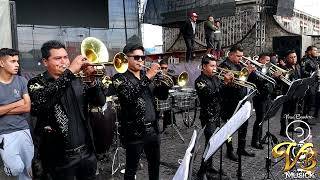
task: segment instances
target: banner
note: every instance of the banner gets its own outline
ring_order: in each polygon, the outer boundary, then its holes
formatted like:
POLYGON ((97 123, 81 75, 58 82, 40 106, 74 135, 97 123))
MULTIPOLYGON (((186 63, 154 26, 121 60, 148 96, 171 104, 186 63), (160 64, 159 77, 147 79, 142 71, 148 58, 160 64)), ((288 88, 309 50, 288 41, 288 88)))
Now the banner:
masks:
POLYGON ((10 11, 9 0, 0 0, 0 48, 12 48, 12 43, 11 30, 10 11))

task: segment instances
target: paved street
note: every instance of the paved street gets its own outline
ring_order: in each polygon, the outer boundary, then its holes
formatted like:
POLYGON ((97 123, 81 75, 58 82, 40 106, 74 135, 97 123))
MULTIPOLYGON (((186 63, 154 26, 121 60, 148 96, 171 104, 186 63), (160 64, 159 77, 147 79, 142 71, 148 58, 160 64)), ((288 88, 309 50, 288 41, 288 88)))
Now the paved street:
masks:
MULTIPOLYGON (((177 113, 176 117, 178 118, 177 122, 180 131, 186 140, 184 144, 176 133, 174 138, 171 138, 171 133, 162 135, 162 138, 167 138, 162 140, 161 145, 161 167, 160 169, 161 179, 166 180, 172 179, 179 165, 177 160, 183 158, 186 149, 189 143, 194 127, 188 128, 182 123, 181 115, 177 113)), ((248 180, 263 180, 266 176, 266 162, 265 158, 272 148, 268 152, 267 145, 264 145, 264 150, 259 150, 255 149, 250 146, 252 133, 252 128, 255 118, 255 112, 249 120, 249 126, 247 138, 247 148, 257 154, 256 157, 242 157, 242 165, 243 179, 248 180)), ((237 179, 237 173, 238 163, 233 162, 226 158, 225 152, 226 148, 224 144, 223 149, 222 161, 223 171, 227 173, 227 177, 224 176, 223 179, 237 179)), ((273 179, 281 180, 286 178, 284 173, 282 170, 284 167, 284 160, 278 159, 276 160, 272 158, 272 162, 273 166, 269 177, 273 179)), ((270 120, 270 132, 278 138, 279 142, 288 141, 288 138, 285 138, 279 135, 280 129, 280 110, 275 118, 270 120)), ((319 132, 320 132, 319 126, 320 122, 312 126, 312 141, 314 145, 314 151, 318 152, 320 144, 319 132)), ((194 162, 193 169, 193 175, 192 179, 196 179, 196 173, 200 167, 201 157, 204 147, 204 137, 202 137, 201 143, 201 148, 194 162)), ((137 173, 137 179, 147 179, 147 163, 145 158, 142 158, 141 162, 143 166, 137 173)), ((214 155, 214 166, 219 168, 220 151, 214 155)), ((320 178, 319 164, 313 169, 317 179, 320 178)), ((235 149, 237 146, 237 133, 235 133, 233 137, 234 145, 235 149)), ((122 179, 122 174, 116 174, 112 179, 122 179)), ((212 179, 219 179, 219 175, 211 174, 212 179)), ((263 134, 264 136, 267 128, 267 123, 264 123, 264 130, 263 134)), ((200 125, 198 118, 195 123, 196 127, 200 125)), ((100 175, 100 179, 105 179, 106 174, 100 175)), ((314 119, 310 121, 315 123, 319 120, 314 119)), ((319 157, 316 158, 319 162, 319 157)))

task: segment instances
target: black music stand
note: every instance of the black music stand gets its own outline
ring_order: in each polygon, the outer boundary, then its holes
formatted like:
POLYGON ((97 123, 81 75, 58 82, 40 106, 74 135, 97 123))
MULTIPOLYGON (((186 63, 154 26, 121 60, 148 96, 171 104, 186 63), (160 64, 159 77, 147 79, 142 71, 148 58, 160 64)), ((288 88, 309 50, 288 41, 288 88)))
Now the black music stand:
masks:
POLYGON ((270 143, 272 142, 275 144, 279 143, 278 142, 278 140, 275 135, 271 134, 270 131, 270 118, 275 116, 281 106, 285 102, 288 100, 288 96, 286 95, 282 95, 280 96, 279 96, 274 100, 269 108, 266 113, 263 120, 259 125, 260 126, 262 126, 263 122, 266 121, 267 121, 267 130, 266 135, 262 138, 262 142, 266 142, 268 145, 267 152, 266 163, 267 179, 270 179, 270 174, 273 176, 270 171, 271 160, 270 155, 270 143))
MULTIPOLYGON (((233 114, 234 115, 236 114, 243 104, 247 101, 248 101, 252 102, 252 98, 256 95, 257 91, 255 88, 254 90, 253 90, 241 100, 239 102, 233 114)), ((238 153, 238 166, 237 175, 239 180, 242 180, 242 170, 241 165, 242 167, 241 155, 242 154, 238 153)), ((220 178, 221 180, 222 168, 222 161, 220 161, 220 178)), ((223 158, 221 157, 220 157, 221 160, 223 158)), ((241 127, 240 125, 239 129, 241 127)), ((222 156, 222 152, 221 155, 222 156)))
POLYGON ((120 153, 122 151, 124 157, 125 155, 125 149, 121 146, 120 137, 119 126, 120 126, 118 118, 118 108, 120 108, 119 103, 118 105, 115 101, 119 100, 115 97, 114 98, 111 102, 112 102, 112 107, 115 111, 115 117, 116 123, 115 121, 116 134, 115 138, 116 148, 113 156, 111 168, 111 174, 112 176, 117 172, 120 170, 120 172, 122 171, 125 166, 125 163, 123 162, 121 162, 120 153))

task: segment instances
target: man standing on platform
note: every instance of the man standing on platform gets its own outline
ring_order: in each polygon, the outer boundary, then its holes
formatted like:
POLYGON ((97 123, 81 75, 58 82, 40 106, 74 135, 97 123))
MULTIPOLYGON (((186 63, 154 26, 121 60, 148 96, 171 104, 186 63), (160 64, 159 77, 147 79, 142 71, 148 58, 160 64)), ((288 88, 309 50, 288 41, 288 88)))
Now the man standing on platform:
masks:
POLYGON ((212 54, 212 50, 213 51, 215 46, 214 45, 214 32, 216 31, 216 27, 214 25, 214 19, 212 15, 209 15, 208 18, 204 24, 205 38, 206 39, 207 49, 206 54, 212 54))
POLYGON ((185 42, 187 50, 186 51, 186 62, 188 62, 192 61, 193 57, 193 53, 195 40, 196 27, 196 23, 198 16, 196 12, 193 12, 189 14, 189 17, 184 23, 180 29, 181 32, 185 42))

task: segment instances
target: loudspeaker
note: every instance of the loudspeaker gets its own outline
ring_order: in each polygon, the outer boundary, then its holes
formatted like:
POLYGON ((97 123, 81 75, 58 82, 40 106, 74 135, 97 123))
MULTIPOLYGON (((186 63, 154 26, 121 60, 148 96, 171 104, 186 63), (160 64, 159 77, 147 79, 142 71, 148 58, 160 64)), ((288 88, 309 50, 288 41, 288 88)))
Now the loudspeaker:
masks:
POLYGON ((292 17, 294 13, 294 6, 295 0, 265 0, 265 2, 264 6, 266 10, 266 13, 272 15, 282 16, 287 17, 292 17))
POLYGON ((297 55, 298 61, 299 63, 302 53, 302 36, 280 36, 278 37, 273 37, 273 51, 279 55, 277 56, 284 57, 289 50, 295 50, 297 55))

